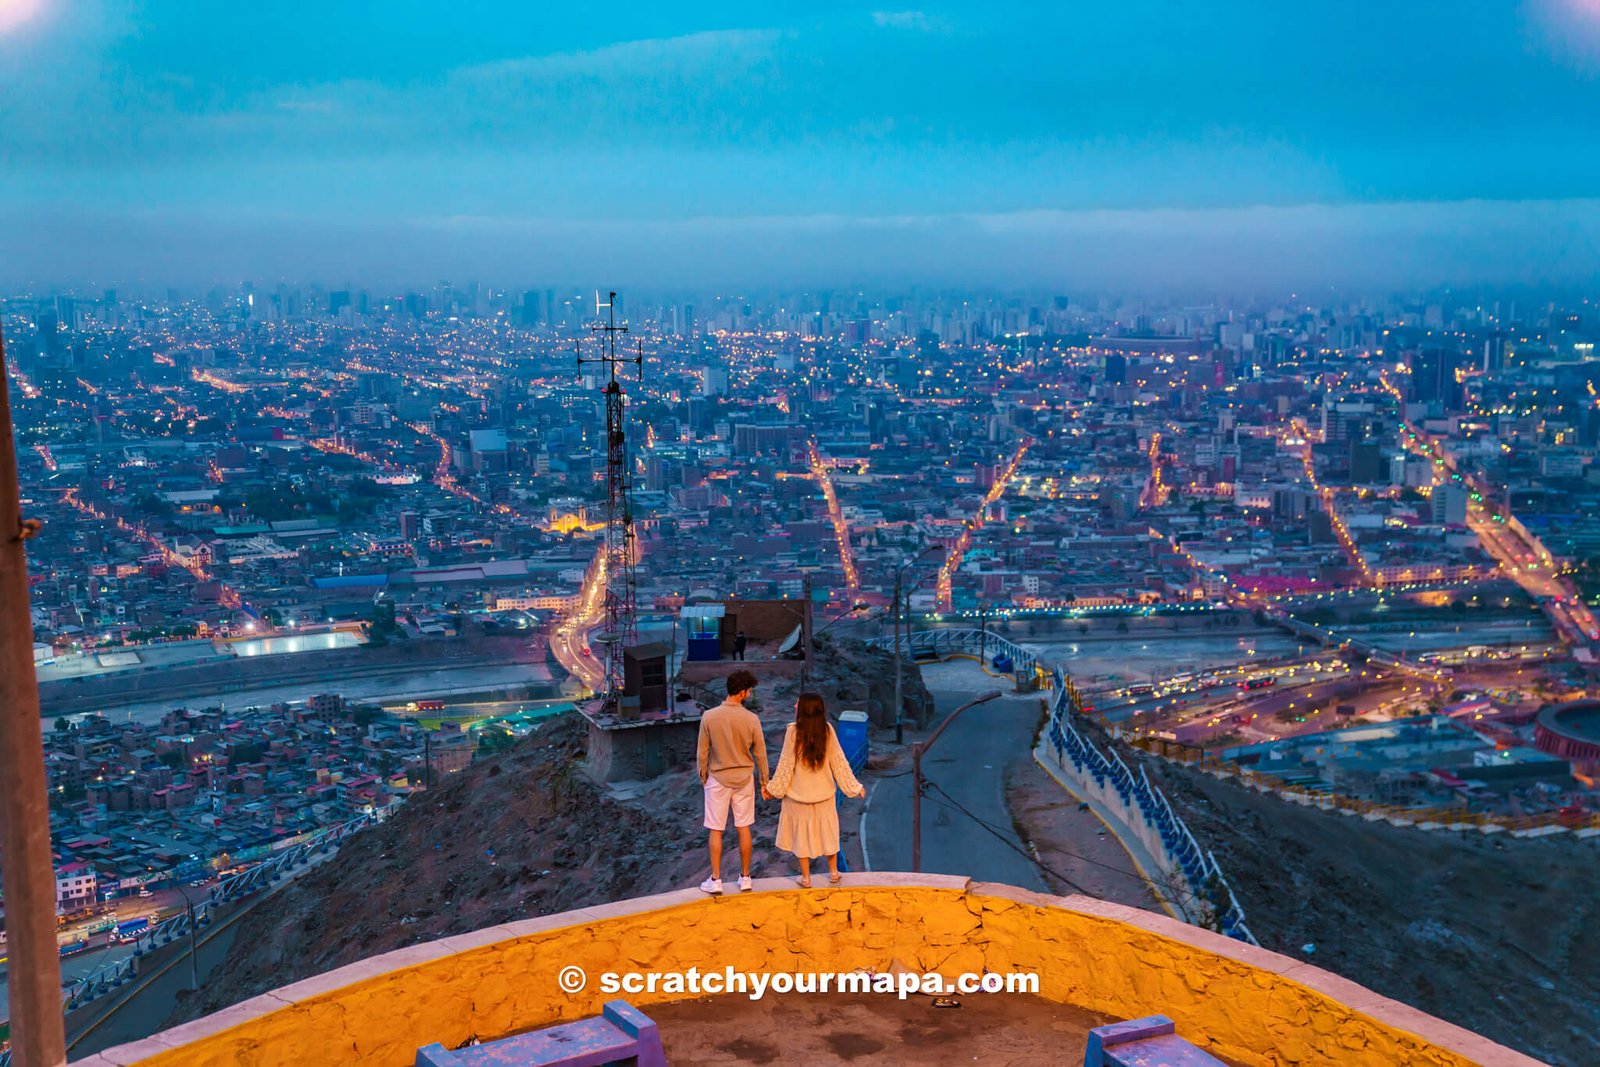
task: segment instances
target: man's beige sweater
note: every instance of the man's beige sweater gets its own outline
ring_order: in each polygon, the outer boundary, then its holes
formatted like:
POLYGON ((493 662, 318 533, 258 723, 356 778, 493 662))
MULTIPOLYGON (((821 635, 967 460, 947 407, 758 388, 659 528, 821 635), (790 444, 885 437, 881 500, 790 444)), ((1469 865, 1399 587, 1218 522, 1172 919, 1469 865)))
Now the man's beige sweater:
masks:
POLYGON ((710 775, 731 790, 741 788, 751 781, 753 769, 760 767, 759 783, 765 787, 769 777, 768 757, 760 721, 756 714, 740 705, 726 702, 704 712, 700 723, 698 739, 698 769, 703 783, 710 775))

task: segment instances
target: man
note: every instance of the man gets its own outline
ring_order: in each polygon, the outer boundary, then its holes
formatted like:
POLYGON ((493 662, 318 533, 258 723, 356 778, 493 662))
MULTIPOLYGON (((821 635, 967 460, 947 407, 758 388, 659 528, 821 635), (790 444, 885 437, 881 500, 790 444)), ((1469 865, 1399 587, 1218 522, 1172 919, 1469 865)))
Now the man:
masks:
POLYGON ((745 634, 742 630, 737 632, 734 643, 734 658, 739 661, 744 661, 747 644, 747 639, 745 634))
POLYGON ((744 705, 758 682, 754 675, 746 670, 736 670, 727 679, 727 697, 723 703, 703 713, 698 734, 698 767, 704 794, 704 824, 709 833, 710 877, 700 884, 701 891, 718 895, 724 890, 720 876, 724 833, 730 810, 738 836, 741 871, 739 887, 742 892, 752 889, 750 870, 752 848, 751 827, 754 823, 757 786, 755 771, 759 770, 759 787, 765 789, 769 776, 768 759, 760 719, 744 705))

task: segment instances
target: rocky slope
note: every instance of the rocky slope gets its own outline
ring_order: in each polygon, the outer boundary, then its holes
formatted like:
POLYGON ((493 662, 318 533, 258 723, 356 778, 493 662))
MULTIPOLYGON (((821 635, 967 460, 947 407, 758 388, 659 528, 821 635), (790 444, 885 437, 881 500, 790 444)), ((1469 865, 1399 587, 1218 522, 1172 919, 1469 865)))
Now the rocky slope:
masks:
POLYGON ((1553 1064, 1584 1067, 1600 1061, 1600 924, 1594 887, 1600 883, 1600 846, 1567 834, 1531 839, 1467 832, 1424 831, 1314 810, 1148 757, 1146 763, 1203 846, 1213 850, 1245 907, 1250 927, 1264 946, 1307 961, 1553 1064))
MULTIPOLYGON (((500 923, 699 884, 706 870, 700 787, 694 767, 679 768, 649 782, 605 788, 581 773, 587 723, 573 713, 551 721, 504 753, 478 761, 431 792, 413 797, 387 822, 356 835, 331 859, 263 902, 244 919, 227 957, 196 995, 187 997, 168 1024, 191 1019, 276 987, 386 951, 500 923)), ((853 642, 820 646, 811 684, 837 709, 876 700, 892 706, 892 676, 886 655, 853 642)), ((758 690, 771 759, 775 765, 785 726, 791 719, 796 682, 773 680, 758 690)), ((778 805, 770 802, 759 810, 752 873, 788 873, 791 861, 772 847, 778 805)), ((907 704, 927 697, 916 665, 907 665, 907 704)), ((735 870, 732 839, 723 871, 735 870)))

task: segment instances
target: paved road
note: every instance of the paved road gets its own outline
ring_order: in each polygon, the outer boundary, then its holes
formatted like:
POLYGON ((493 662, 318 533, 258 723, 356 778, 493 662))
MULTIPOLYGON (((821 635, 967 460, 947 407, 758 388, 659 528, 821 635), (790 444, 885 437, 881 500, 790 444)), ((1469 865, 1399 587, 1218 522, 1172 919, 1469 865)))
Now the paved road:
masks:
MULTIPOLYGON (((349 702, 380 702, 437 697, 513 687, 538 686, 540 691, 549 690, 552 696, 559 695, 559 687, 553 683, 551 670, 540 662, 489 666, 401 668, 367 676, 333 676, 292 684, 268 684, 227 692, 120 703, 108 701, 96 709, 117 724, 128 722, 158 723, 166 713, 182 707, 197 708, 220 705, 229 708, 267 707, 274 703, 306 700, 317 694, 336 690, 349 702)), ((44 714, 46 730, 57 713, 47 708, 44 714)), ((78 717, 83 713, 72 713, 67 717, 78 717)))
MULTIPOLYGON (((1020 847, 1004 797, 1004 769, 1019 760, 1031 760, 1032 739, 1038 722, 1038 697, 1007 696, 967 710, 943 735, 923 761, 926 779, 940 786, 969 811, 1002 832, 1007 840, 1020 847)), ((1047 890, 1034 864, 930 791, 923 801, 922 867, 925 872, 966 876, 1041 891, 1047 890)), ((866 849, 872 870, 910 871, 912 775, 893 777, 891 771, 877 781, 866 816, 866 849)), ((983 692, 1004 684, 984 675, 972 664, 928 670, 940 717, 983 692)), ((899 769, 910 770, 909 753, 899 769)))
MULTIPOLYGON (((157 890, 148 898, 130 895, 115 901, 113 910, 57 929, 57 943, 64 943, 84 937, 87 928, 107 919, 123 922, 148 916, 153 924, 159 917, 169 917, 184 906, 184 898, 178 889, 157 890)), ((131 944, 113 944, 105 932, 89 936, 90 949, 60 961, 63 985, 88 976, 103 967, 127 957, 134 951, 131 944)), ((0 1020, 8 1019, 10 962, 5 945, 0 943, 0 1020)), ((192 897, 198 902, 206 893, 206 888, 189 889, 192 897)))

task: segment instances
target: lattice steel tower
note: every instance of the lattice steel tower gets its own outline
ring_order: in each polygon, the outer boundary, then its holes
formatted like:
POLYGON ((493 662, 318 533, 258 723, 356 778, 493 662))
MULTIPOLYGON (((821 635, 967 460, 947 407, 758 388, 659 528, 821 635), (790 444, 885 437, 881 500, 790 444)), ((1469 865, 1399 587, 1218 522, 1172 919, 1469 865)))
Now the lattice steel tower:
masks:
POLYGON ((629 329, 615 322, 615 292, 609 292, 607 302, 601 304, 596 293, 596 314, 606 313, 605 321, 591 324, 590 330, 600 338, 600 354, 587 358, 579 347, 578 364, 603 363, 606 373, 602 389, 605 405, 607 472, 606 518, 603 563, 605 571, 604 617, 601 634, 595 641, 603 647, 605 679, 602 698, 620 710, 624 679, 624 649, 637 645, 636 561, 637 550, 632 507, 632 470, 627 444, 624 395, 618 375, 619 364, 635 364, 642 380, 642 341, 635 356, 618 355, 617 339, 629 329))

